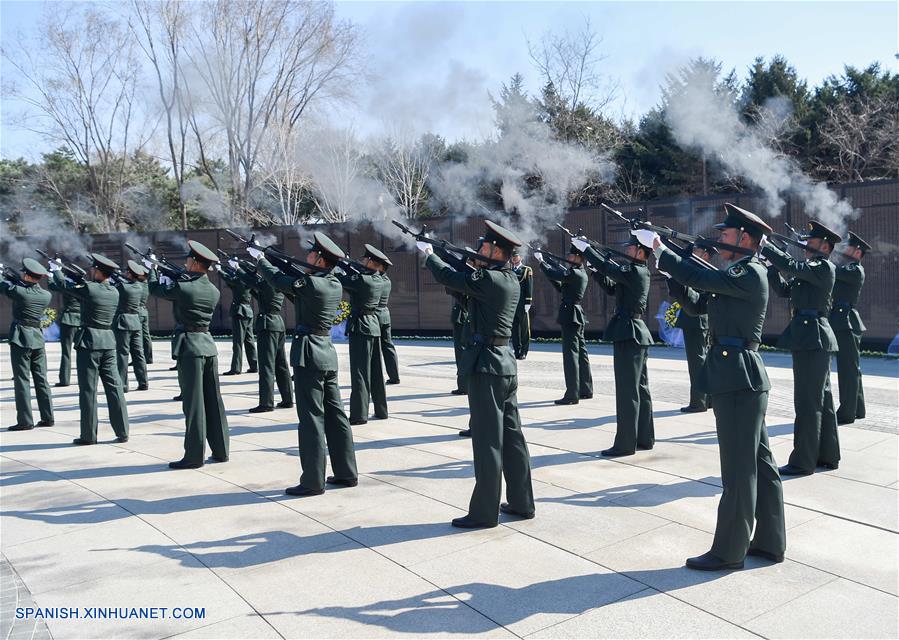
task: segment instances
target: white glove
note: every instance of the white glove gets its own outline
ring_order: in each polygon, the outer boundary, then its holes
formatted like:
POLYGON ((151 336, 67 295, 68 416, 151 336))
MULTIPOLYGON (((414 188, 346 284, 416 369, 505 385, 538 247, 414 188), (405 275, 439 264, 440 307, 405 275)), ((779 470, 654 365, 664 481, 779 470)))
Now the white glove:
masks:
POLYGON ((760 240, 759 245, 759 250, 763 249, 768 243, 768 238, 767 234, 763 234, 760 240))
POLYGON ((638 229, 630 231, 634 235, 642 245, 651 249, 655 247, 655 242, 659 239, 659 235, 655 232, 647 229, 638 229))
POLYGON ((142 264, 147 268, 152 270, 155 266, 153 262, 149 259, 144 259, 142 260, 142 264))
POLYGON ((525 310, 529 315, 530 310, 532 305, 530 304, 525 304, 525 310))
POLYGON ((235 270, 239 268, 239 264, 237 260, 235 259, 230 259, 228 262, 229 267, 230 267, 235 270))
POLYGON ((166 287, 170 286, 173 282, 171 278, 164 274, 160 274, 158 280, 160 284, 166 287))
POLYGON ((49 270, 51 273, 55 273, 56 271, 60 271, 62 268, 56 260, 50 260, 48 266, 49 270))
POLYGON ((247 246, 247 251, 251 257, 257 261, 263 257, 264 253, 262 250, 251 246, 247 246))
POLYGON ((538 262, 542 263, 543 259, 542 252, 538 251, 535 251, 533 255, 533 256, 538 262))
POLYGON ((215 263, 213 267, 215 271, 220 272, 222 271, 222 265, 218 263, 215 263))
POLYGON ((433 254, 433 246, 429 243, 421 241, 417 241, 416 246, 419 251, 426 256, 433 254))
POLYGON ((571 239, 571 243, 577 250, 581 252, 585 251, 589 244, 586 238, 582 236, 578 236, 571 239))

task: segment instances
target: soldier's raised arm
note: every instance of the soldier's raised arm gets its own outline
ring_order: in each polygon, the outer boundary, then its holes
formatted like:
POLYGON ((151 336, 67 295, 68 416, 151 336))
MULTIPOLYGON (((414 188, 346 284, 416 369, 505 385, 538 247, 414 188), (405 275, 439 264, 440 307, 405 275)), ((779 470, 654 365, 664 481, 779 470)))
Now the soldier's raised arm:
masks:
POLYGON ((825 286, 833 277, 834 266, 827 259, 813 258, 806 260, 797 260, 785 252, 768 243, 762 249, 760 254, 766 258, 782 273, 816 285, 825 286))

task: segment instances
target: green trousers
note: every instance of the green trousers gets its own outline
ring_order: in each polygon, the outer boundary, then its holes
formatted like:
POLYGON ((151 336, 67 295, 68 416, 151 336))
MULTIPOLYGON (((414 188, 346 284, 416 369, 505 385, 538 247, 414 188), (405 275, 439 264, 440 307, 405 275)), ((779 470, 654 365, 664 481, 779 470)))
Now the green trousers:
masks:
POLYGON ((522 306, 518 308, 513 320, 511 342, 512 342, 513 350, 517 358, 528 355, 531 336, 530 318, 524 307, 522 306))
POLYGON ((647 363, 648 355, 648 348, 633 341, 613 342, 613 363, 616 397, 617 429, 613 447, 617 449, 634 452, 637 446, 648 449, 654 447, 654 424, 652 402, 648 381, 647 363))
POLYGON ((752 537, 752 546, 776 555, 783 555, 786 545, 786 539, 782 485, 777 466, 769 447, 765 419, 769 393, 745 390, 731 393, 715 394, 712 405, 716 420, 723 490, 718 509, 716 529, 711 553, 727 562, 738 562, 744 559, 752 537))
POLYGON ((399 380, 398 363, 398 358, 396 348, 392 341, 391 328, 391 324, 382 324, 380 327, 381 336, 380 341, 380 350, 388 380, 399 380))
POLYGON ((288 365, 285 350, 285 331, 276 331, 260 330, 257 341, 259 376, 259 406, 270 408, 274 406, 274 387, 276 382, 282 402, 293 403, 293 398, 291 386, 291 374, 288 365))
POLYGON ((563 366, 566 388, 565 399, 576 400, 581 396, 588 396, 593 394, 593 387, 592 376, 585 339, 583 325, 561 324, 562 342, 563 366))
POLYGON ((831 353, 823 350, 792 352, 794 383, 794 406, 795 410, 794 431, 794 448, 789 459, 789 464, 811 472, 821 463, 836 464, 840 459, 840 451, 836 419, 830 382, 831 353))
POLYGON ((13 374, 16 412, 16 424, 24 426, 34 426, 31 405, 30 383, 33 378, 41 421, 54 422, 51 393, 47 373, 46 356, 44 348, 36 349, 30 349, 11 344, 11 366, 13 374))
POLYGON ((457 383, 457 389, 467 393, 468 389, 468 382, 467 375, 463 368, 463 354, 465 346, 464 342, 465 336, 465 326, 453 323, 453 338, 457 383))
POLYGON ((147 312, 140 314, 142 328, 141 333, 145 361, 148 365, 153 363, 153 358, 152 337, 150 333, 149 322, 149 316, 147 312))
POLYGON ((385 384, 383 375, 379 345, 380 338, 357 334, 349 334, 350 373, 351 383, 350 408, 350 421, 367 420, 370 400, 374 405, 374 415, 379 418, 388 418, 388 411, 385 384))
POLYGON ((59 383, 62 385, 70 385, 70 380, 72 363, 71 358, 75 332, 76 333, 79 327, 64 324, 60 324, 60 338, 61 356, 59 374, 59 383))
POLYGON ((213 456, 224 460, 229 456, 229 429, 219 385, 217 356, 202 357, 182 355, 178 359, 178 378, 181 391, 183 412, 185 417, 186 427, 184 442, 184 460, 191 463, 203 463, 205 456, 205 443, 208 442, 213 456))
POLYGON ((232 317, 232 355, 230 371, 234 372, 238 372, 242 371, 243 361, 243 353, 245 348, 248 363, 250 369, 257 369, 258 366, 255 341, 256 339, 253 327, 253 318, 232 317))
POLYGON ((682 329, 690 382, 690 394, 689 407, 707 409, 709 404, 708 396, 698 390, 697 381, 705 361, 708 349, 708 331, 697 329, 682 329))
POLYGON ((839 395, 840 405, 836 413, 839 422, 850 422, 856 419, 863 419, 866 413, 862 377, 860 366, 860 346, 861 336, 855 334, 851 331, 835 331, 839 350, 836 355, 839 385, 839 395))
POLYGON ((300 486, 316 490, 324 488, 326 475, 326 447, 334 476, 341 479, 357 479, 357 471, 352 431, 343 408, 336 371, 322 371, 312 368, 294 367, 295 390, 297 402, 299 452, 301 467, 300 486))
POLYGON ((507 502, 513 510, 523 513, 532 513, 535 509, 532 484, 529 452, 521 428, 517 397, 517 376, 499 376, 481 373, 471 373, 469 380, 469 392, 470 424, 472 440, 475 483, 469 506, 469 516, 478 522, 491 523, 497 522, 501 497, 502 479, 505 478, 507 502))
POLYGON ((143 350, 143 339, 141 331, 132 331, 115 329, 117 364, 120 379, 124 390, 128 391, 128 370, 129 358, 133 364, 134 374, 139 386, 148 386, 147 368, 143 350))
POLYGON ((88 442, 96 442, 98 429, 97 406, 97 394, 98 376, 103 385, 110 422, 116 437, 127 437, 129 429, 127 409, 116 360, 116 351, 112 349, 95 350, 77 349, 76 358, 79 388, 80 428, 80 438, 88 442))

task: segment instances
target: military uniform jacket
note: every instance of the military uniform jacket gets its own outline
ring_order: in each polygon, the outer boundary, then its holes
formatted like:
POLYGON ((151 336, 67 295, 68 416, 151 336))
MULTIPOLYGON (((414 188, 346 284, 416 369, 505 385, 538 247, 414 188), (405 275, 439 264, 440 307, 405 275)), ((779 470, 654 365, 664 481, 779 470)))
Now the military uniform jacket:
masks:
POLYGON ((205 273, 190 273, 191 280, 179 280, 167 285, 160 284, 155 270, 151 270, 149 278, 149 290, 152 295, 172 301, 175 315, 184 326, 184 331, 173 338, 172 352, 174 358, 191 357, 208 357, 217 356, 217 349, 214 341, 208 330, 220 297, 220 292, 211 282, 205 273))
POLYGON ((513 273, 518 277, 520 285, 520 295, 517 312, 520 313, 526 305, 532 304, 533 294, 533 271, 531 267, 521 264, 518 269, 512 268, 513 273))
POLYGON ((861 335, 866 329, 856 308, 865 277, 864 269, 861 264, 856 262, 835 267, 835 282, 832 295, 833 305, 829 318, 830 325, 834 331, 850 331, 856 335, 861 335))
POLYGON ((584 269, 579 267, 573 267, 569 269, 560 266, 552 265, 545 261, 540 263, 540 268, 549 279, 551 283, 562 295, 562 299, 557 316, 558 324, 577 325, 586 325, 587 321, 581 304, 588 282, 588 278, 584 269))
POLYGON ((373 337, 380 337, 381 333, 377 313, 377 308, 381 298, 384 279, 378 274, 341 274, 336 276, 348 294, 351 310, 347 323, 347 335, 355 334, 373 337))
POLYGON ((464 326, 468 321, 468 297, 461 293, 448 288, 444 288, 453 300, 453 306, 451 312, 451 322, 455 325, 464 326))
POLYGON ((761 252, 777 268, 770 270, 768 275, 770 284, 777 294, 790 299, 791 320, 779 338, 777 346, 792 351, 821 350, 835 352, 838 348, 836 339, 828 320, 835 278, 835 266, 830 260, 819 258, 798 261, 768 243, 761 252), (783 275, 789 276, 788 280, 783 279, 783 275))
POLYGON ((704 331, 708 330, 707 306, 709 294, 705 292, 699 292, 690 287, 686 287, 670 277, 667 281, 669 293, 681 307, 674 326, 681 329, 696 329, 704 331))
POLYGON ((391 324, 391 318, 388 303, 389 305, 389 299, 392 289, 392 282, 386 274, 381 273, 382 287, 381 294, 376 311, 377 318, 380 325, 387 325, 391 324))
POLYGON ((141 286, 141 293, 139 311, 139 316, 142 318, 149 317, 149 312, 147 306, 147 302, 149 298, 149 287, 148 283, 144 281, 140 281, 139 283, 141 286))
MULTIPOLYGON (((77 327, 81 325, 81 306, 79 298, 69 295, 62 295, 62 308, 59 315, 58 322, 63 325, 77 327)), ((62 293, 63 289, 51 278, 48 284, 50 290, 62 293)))
POLYGON ((105 282, 81 281, 76 282, 66 279, 60 270, 53 274, 54 283, 64 294, 77 297, 81 303, 81 325, 74 338, 75 349, 94 350, 116 349, 115 335, 112 330, 112 326, 119 300, 119 292, 108 278, 105 282))
POLYGON ((457 272, 437 256, 431 253, 425 263, 437 281, 446 287, 469 297, 468 311, 469 315, 470 340, 464 348, 462 368, 469 372, 506 376, 517 375, 517 363, 510 347, 488 344, 493 339, 503 339, 507 341, 511 338, 512 326, 520 294, 519 280, 508 266, 498 269, 480 269, 467 273, 457 272))
POLYGON ((298 278, 284 274, 264 258, 258 261, 258 271, 267 282, 280 291, 290 292, 296 308, 297 320, 291 347, 290 358, 290 366, 316 369, 322 371, 335 371, 339 368, 336 351, 331 340, 330 333, 343 293, 342 285, 334 274, 319 276, 305 275, 298 278), (315 334, 326 332, 323 336, 315 334))
POLYGON ((10 328, 9 339, 10 344, 29 349, 41 349, 44 345, 44 339, 40 323, 52 295, 37 284, 26 284, 22 285, 3 280, 0 284, 0 292, 11 299, 13 306, 13 321, 10 328))
POLYGON ((119 298, 116 312, 113 323, 113 329, 133 331, 140 331, 142 328, 140 314, 140 301, 143 294, 143 283, 137 282, 119 281, 115 286, 119 292, 119 298))
POLYGON ((284 294, 274 288, 257 274, 247 273, 241 269, 237 271, 239 279, 247 286, 255 291, 259 309, 255 324, 255 329, 274 332, 283 332, 287 330, 281 312, 284 302, 284 294))
POLYGON ((228 287, 232 292, 232 300, 229 309, 229 314, 231 318, 253 318, 254 314, 251 302, 252 300, 252 288, 247 285, 236 273, 224 268, 220 274, 228 287))
POLYGON ((604 339, 611 342, 634 341, 643 346, 649 346, 654 344, 650 331, 641 316, 646 312, 650 283, 650 275, 648 267, 644 264, 634 263, 625 263, 620 265, 605 260, 589 246, 582 255, 606 280, 602 287, 607 291, 613 291, 616 299, 616 311, 609 321, 604 332, 604 339))
POLYGON ((711 395, 746 390, 759 392, 769 390, 771 386, 761 356, 758 352, 744 347, 714 343, 719 337, 724 341, 741 340, 760 344, 767 307, 769 288, 764 268, 755 256, 749 256, 735 263, 725 270, 710 270, 697 266, 666 249, 659 257, 658 266, 684 285, 708 293, 707 312, 713 344, 709 351, 698 382, 701 391, 711 395))

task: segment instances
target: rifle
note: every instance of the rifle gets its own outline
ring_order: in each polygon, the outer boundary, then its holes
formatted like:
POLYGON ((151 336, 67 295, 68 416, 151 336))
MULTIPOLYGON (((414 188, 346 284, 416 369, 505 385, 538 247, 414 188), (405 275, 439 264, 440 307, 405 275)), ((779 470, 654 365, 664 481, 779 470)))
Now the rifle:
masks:
POLYGON ((621 212, 601 202, 601 207, 634 230, 644 229, 656 232, 663 238, 682 240, 690 245, 705 248, 714 248, 749 256, 755 255, 756 252, 751 249, 730 244, 714 241, 698 235, 687 234, 662 226, 655 225, 637 218, 628 218, 621 212))
POLYGON ((559 267, 563 267, 563 263, 574 266, 581 266, 572 261, 552 253, 541 247, 532 243, 528 243, 528 247, 531 249, 532 253, 540 253, 545 258, 559 267))
POLYGON ((152 248, 149 246, 146 252, 142 252, 131 244, 126 242, 125 245, 129 250, 143 259, 152 263, 158 270, 171 279, 175 281, 181 280, 182 281, 190 280, 190 275, 186 270, 167 261, 164 256, 157 258, 154 254, 152 248))
POLYGON ((788 248, 787 245, 798 247, 814 255, 827 258, 830 255, 825 252, 808 246, 805 242, 800 240, 801 234, 787 222, 785 226, 793 237, 789 237, 778 233, 774 233, 768 234, 768 239, 774 246, 782 251, 787 252, 788 248))
POLYGON ((61 267, 64 274, 67 278, 76 282, 82 282, 87 275, 87 271, 73 262, 70 261, 60 254, 56 254, 52 257, 47 253, 39 249, 35 249, 37 253, 49 261, 57 262, 61 267))
POLYGON ((358 262, 348 258, 343 258, 338 261, 338 265, 348 274, 353 275, 370 275, 375 273, 375 271, 358 262))
MULTIPOLYGON (((456 260, 449 263, 455 269, 459 271, 468 269, 468 267, 461 268, 457 268, 456 264, 463 265, 457 261, 472 259, 488 263, 497 266, 502 266, 506 264, 506 261, 486 257, 475 251, 455 245, 445 240, 431 237, 428 234, 424 226, 421 232, 416 232, 396 220, 392 220, 392 223, 400 229, 403 233, 412 237, 417 241, 423 242, 433 245, 436 254, 439 248, 456 256, 456 260)), ((443 257, 438 252, 438 256, 443 257)))
POLYGON ((248 247, 252 247, 262 251, 270 262, 283 273, 297 278, 302 276, 309 275, 307 269, 314 273, 327 273, 329 269, 319 267, 293 257, 271 246, 265 248, 255 241, 255 233, 248 238, 231 230, 226 228, 225 231, 233 238, 243 243, 248 247))
POLYGON ((26 283, 22 280, 18 272, 8 265, 4 265, 2 271, 3 279, 9 281, 18 286, 25 286, 26 283))
POLYGON ((611 262, 617 266, 620 264, 613 259, 616 257, 631 263, 637 262, 635 259, 622 252, 592 240, 586 238, 583 234, 583 230, 579 229, 576 235, 569 230, 557 222, 556 226, 565 232, 571 238, 582 238, 596 251, 606 260, 611 262))
POLYGON ((221 249, 217 249, 217 252, 224 258, 226 263, 232 261, 232 260, 237 262, 240 268, 249 273, 255 274, 257 270, 256 265, 245 259, 240 257, 235 254, 231 254, 221 249))

